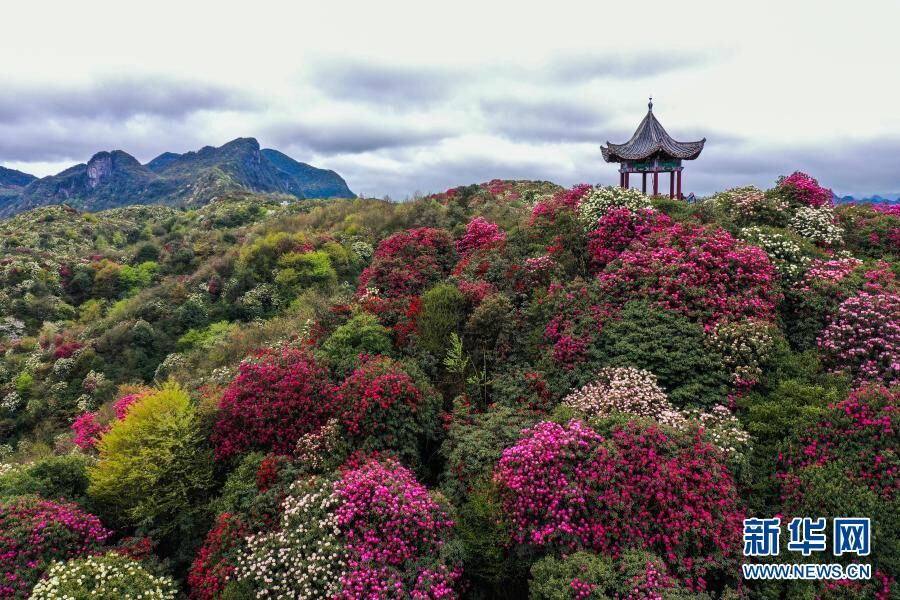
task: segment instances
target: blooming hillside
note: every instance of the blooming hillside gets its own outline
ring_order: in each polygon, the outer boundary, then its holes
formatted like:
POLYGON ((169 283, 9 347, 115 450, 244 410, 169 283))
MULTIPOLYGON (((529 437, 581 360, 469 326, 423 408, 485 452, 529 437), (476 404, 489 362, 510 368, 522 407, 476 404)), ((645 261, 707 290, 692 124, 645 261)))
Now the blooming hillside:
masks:
MULTIPOLYGON (((891 598, 900 593, 897 406, 900 388, 900 213, 871 204, 832 206, 832 193, 807 174, 793 173, 768 190, 735 188, 694 203, 587 185, 565 189, 544 181, 490 181, 398 204, 364 199, 292 202, 245 194, 222 197, 195 211, 139 206, 89 214, 61 207, 38 209, 0 224, 0 598, 113 597, 411 599, 891 598), (871 517, 872 580, 753 582, 741 579, 744 518, 871 517)), ((778 562, 818 561, 783 549, 778 562)))

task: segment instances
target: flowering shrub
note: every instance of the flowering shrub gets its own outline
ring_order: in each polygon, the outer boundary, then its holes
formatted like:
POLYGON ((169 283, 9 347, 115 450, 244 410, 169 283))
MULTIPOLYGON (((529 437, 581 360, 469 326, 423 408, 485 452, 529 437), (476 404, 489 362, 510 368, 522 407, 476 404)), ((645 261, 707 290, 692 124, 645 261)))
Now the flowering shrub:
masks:
POLYGON ((100 598, 140 598, 148 600, 174 600, 177 596, 177 588, 174 581, 168 577, 157 577, 146 570, 138 561, 113 552, 102 556, 93 556, 54 563, 43 580, 36 585, 30 598, 37 600, 86 600, 100 598))
POLYGON ((817 341, 827 363, 835 370, 847 370, 858 380, 881 381, 891 384, 900 382, 900 294, 886 291, 873 293, 862 291, 843 302, 827 327, 817 341))
POLYGON ((789 205, 787 201, 776 194, 767 194, 752 186, 734 188, 717 194, 710 198, 710 203, 718 206, 740 225, 756 224, 785 225, 789 213, 789 205))
POLYGON ((900 254, 900 205, 847 205, 843 204, 836 208, 839 223, 842 228, 847 248, 855 255, 877 258, 900 254))
POLYGON ((464 236, 456 242, 457 251, 464 256, 473 250, 494 247, 500 245, 505 241, 506 235, 504 231, 497 225, 488 221, 483 217, 477 217, 468 223, 466 227, 466 232, 464 236))
POLYGON ((295 459, 311 471, 318 471, 334 458, 340 442, 340 424, 336 418, 331 418, 315 432, 304 434, 298 440, 294 452, 295 459))
POLYGON ((671 226, 671 220, 665 215, 650 208, 640 209, 633 212, 628 207, 613 207, 606 211, 598 220, 595 227, 588 235, 588 250, 591 261, 591 265, 595 273, 602 271, 605 266, 612 261, 634 241, 642 241, 652 232, 671 226))
POLYGON ((389 589, 398 596, 403 596, 405 591, 415 598, 456 598, 452 585, 461 574, 441 563, 441 556, 451 536, 453 525, 444 507, 430 497, 425 487, 418 483, 412 473, 393 461, 368 459, 357 467, 346 470, 334 486, 334 493, 339 503, 335 511, 337 527, 344 533, 348 555, 348 572, 341 577, 342 598, 380 597, 389 589))
POLYGON ((802 206, 816 208, 833 205, 833 194, 831 190, 820 186, 817 180, 806 174, 798 171, 787 177, 780 178, 775 189, 795 207, 802 206))
MULTIPOLYGON (((101 423, 99 414, 95 412, 84 412, 79 415, 71 425, 71 429, 74 435, 73 440, 74 444, 84 450, 89 450, 95 447, 103 433, 109 430, 109 425, 101 423)), ((113 408, 116 419, 121 421, 127 416, 128 408, 133 404, 151 392, 147 387, 133 393, 127 394, 114 403, 113 408)))
POLYGON ((744 455, 748 452, 751 439, 749 434, 744 429, 739 419, 725 405, 714 405, 709 412, 694 408, 685 410, 683 414, 686 420, 694 422, 702 428, 704 439, 717 448, 729 455, 739 454, 744 455))
POLYGON ((708 345, 722 357, 724 365, 731 374, 733 385, 738 388, 750 388, 762 377, 762 368, 768 361, 774 347, 773 331, 774 327, 770 322, 751 320, 739 322, 721 321, 707 333, 706 341, 708 345))
POLYGON ((213 435, 217 459, 223 459, 254 448, 269 449, 282 454, 290 454, 300 436, 318 429, 333 414, 334 406, 329 390, 328 372, 303 350, 288 345, 280 350, 261 351, 253 360, 243 362, 236 377, 225 391, 219 405, 219 416, 213 435))
POLYGON ((73 439, 73 443, 80 448, 84 450, 89 450, 95 447, 101 436, 107 429, 107 427, 99 423, 97 413, 93 412, 84 412, 78 416, 72 424, 71 429, 74 435, 73 439))
MULTIPOLYGON (((789 516, 800 516, 813 512, 822 517, 842 517, 849 514, 869 516, 872 521, 871 557, 873 565, 875 591, 884 593, 865 597, 889 598, 896 593, 896 580, 883 574, 897 573, 900 566, 900 549, 897 544, 900 527, 896 509, 899 486, 900 460, 896 422, 900 389, 870 385, 851 392, 846 400, 832 404, 816 423, 806 427, 779 457, 782 468, 777 475, 782 485, 782 511, 789 516)), ((856 596, 850 586, 850 597, 864 597, 863 590, 856 596)), ((847 556, 835 561, 846 562, 847 556)))
POLYGON ((448 232, 442 230, 427 228, 420 228, 397 233, 382 241, 376 250, 371 264, 363 272, 359 280, 359 294, 363 294, 367 288, 372 287, 379 289, 383 295, 388 297, 418 295, 431 284, 445 277, 456 260, 456 253, 452 238, 448 232))
POLYGON ((626 250, 600 274, 601 289, 621 303, 638 298, 646 298, 662 306, 679 312, 709 327, 724 317, 770 319, 778 297, 773 287, 774 270, 765 252, 737 240, 722 229, 708 229, 695 225, 676 223, 670 228, 657 232, 626 250))
POLYGON ((814 208, 810 207, 799 207, 790 221, 790 227, 800 235, 820 245, 827 246, 840 246, 843 242, 843 229, 835 223, 836 219, 833 209, 829 207, 814 208))
POLYGON ((770 230, 755 226, 742 229, 739 235, 740 239, 760 248, 766 253, 780 276, 789 281, 794 281, 804 274, 810 261, 809 257, 805 255, 802 246, 790 236, 777 230, 770 230))
POLYGON ((427 382, 415 379, 395 361, 386 357, 375 356, 366 358, 359 368, 353 371, 334 392, 334 401, 340 409, 338 417, 341 421, 347 442, 357 449, 393 450, 405 459, 415 462, 418 458, 421 441, 434 433, 438 425, 440 405, 440 398, 427 382))
POLYGON ((0 504, 0 598, 27 598, 32 587, 54 560, 62 560, 98 553, 112 532, 104 528, 98 518, 82 511, 73 504, 52 502, 33 497, 22 497, 0 504))
POLYGON ((653 374, 648 371, 631 367, 608 367, 600 370, 595 381, 571 393, 563 400, 564 404, 582 413, 587 417, 607 416, 617 412, 654 420, 662 424, 674 427, 682 425, 685 419, 670 402, 653 374))
POLYGON ((705 589, 708 576, 727 576, 736 565, 742 515, 738 508, 734 485, 713 448, 695 436, 668 437, 653 427, 628 426, 616 429, 609 441, 576 419, 564 426, 545 421, 524 432, 521 441, 504 452, 494 475, 503 502, 504 518, 511 528, 512 541, 532 551, 575 552, 582 549, 612 555, 630 547, 645 548, 662 556, 671 572, 697 590, 705 589))
POLYGON ((578 218, 587 230, 592 230, 596 227, 598 220, 606 214, 612 208, 626 208, 633 212, 653 208, 649 198, 639 191, 633 188, 609 187, 595 187, 582 196, 577 206, 578 218))
POLYGON ((577 210, 582 200, 587 194, 593 190, 593 186, 586 184, 574 185, 571 189, 565 189, 559 192, 548 200, 543 200, 535 204, 532 212, 531 221, 532 227, 540 220, 546 220, 552 222, 557 214, 563 211, 569 211, 573 212, 577 210))
MULTIPOLYGON (((252 581, 259 598, 332 598, 339 589, 339 579, 346 567, 346 552, 334 511, 339 501, 331 491, 331 481, 306 483, 298 482, 291 486, 289 495, 283 502, 280 526, 274 532, 250 535, 239 559, 239 569, 235 577, 252 581)), ((219 580, 227 580, 227 575, 219 580)))

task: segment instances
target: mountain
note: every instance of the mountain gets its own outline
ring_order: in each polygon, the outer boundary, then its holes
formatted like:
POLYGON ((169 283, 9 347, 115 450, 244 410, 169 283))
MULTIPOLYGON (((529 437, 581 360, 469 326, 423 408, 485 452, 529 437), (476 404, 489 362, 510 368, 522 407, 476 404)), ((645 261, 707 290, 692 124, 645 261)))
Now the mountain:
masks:
POLYGON ((838 204, 849 203, 862 203, 885 204, 895 204, 900 203, 900 193, 893 193, 884 195, 878 194, 861 198, 856 198, 853 196, 845 196, 841 197, 834 195, 834 202, 838 204))
POLYGON ((255 138, 238 138, 218 148, 207 146, 197 151, 181 154, 165 152, 144 165, 132 156, 120 150, 96 153, 86 164, 78 164, 54 176, 24 181, 20 175, 15 180, 26 184, 10 187, 6 202, 0 203, 0 218, 45 205, 66 203, 84 210, 95 211, 135 204, 157 204, 173 206, 200 206, 225 193, 243 191, 292 195, 299 198, 334 197, 355 197, 344 181, 335 171, 319 169, 297 161, 275 150, 262 150, 255 138))
POLYGON ((0 167, 0 211, 5 204, 12 201, 19 196, 27 185, 36 179, 35 176, 16 170, 0 167))

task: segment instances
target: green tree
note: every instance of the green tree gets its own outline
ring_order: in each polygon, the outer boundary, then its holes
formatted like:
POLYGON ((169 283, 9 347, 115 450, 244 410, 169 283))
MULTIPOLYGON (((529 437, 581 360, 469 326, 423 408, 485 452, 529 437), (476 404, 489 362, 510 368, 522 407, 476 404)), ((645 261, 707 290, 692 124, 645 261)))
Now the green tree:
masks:
POLYGON ((155 534, 165 536, 179 529, 190 528, 197 517, 199 501, 204 498, 212 480, 212 454, 205 442, 196 410, 187 393, 175 383, 169 383, 159 390, 143 398, 130 408, 126 419, 114 422, 98 443, 99 460, 89 471, 89 495, 112 510, 116 516, 135 524, 148 524, 155 534))

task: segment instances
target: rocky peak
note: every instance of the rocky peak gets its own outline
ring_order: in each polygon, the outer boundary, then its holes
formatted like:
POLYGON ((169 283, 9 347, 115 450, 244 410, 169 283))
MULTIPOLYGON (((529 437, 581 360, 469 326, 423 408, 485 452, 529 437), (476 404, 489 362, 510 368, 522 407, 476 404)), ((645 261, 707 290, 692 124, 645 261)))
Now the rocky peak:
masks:
POLYGON ((91 189, 95 189, 101 182, 112 174, 113 166, 112 154, 108 152, 99 152, 92 157, 87 164, 86 172, 87 178, 87 186, 91 189))

